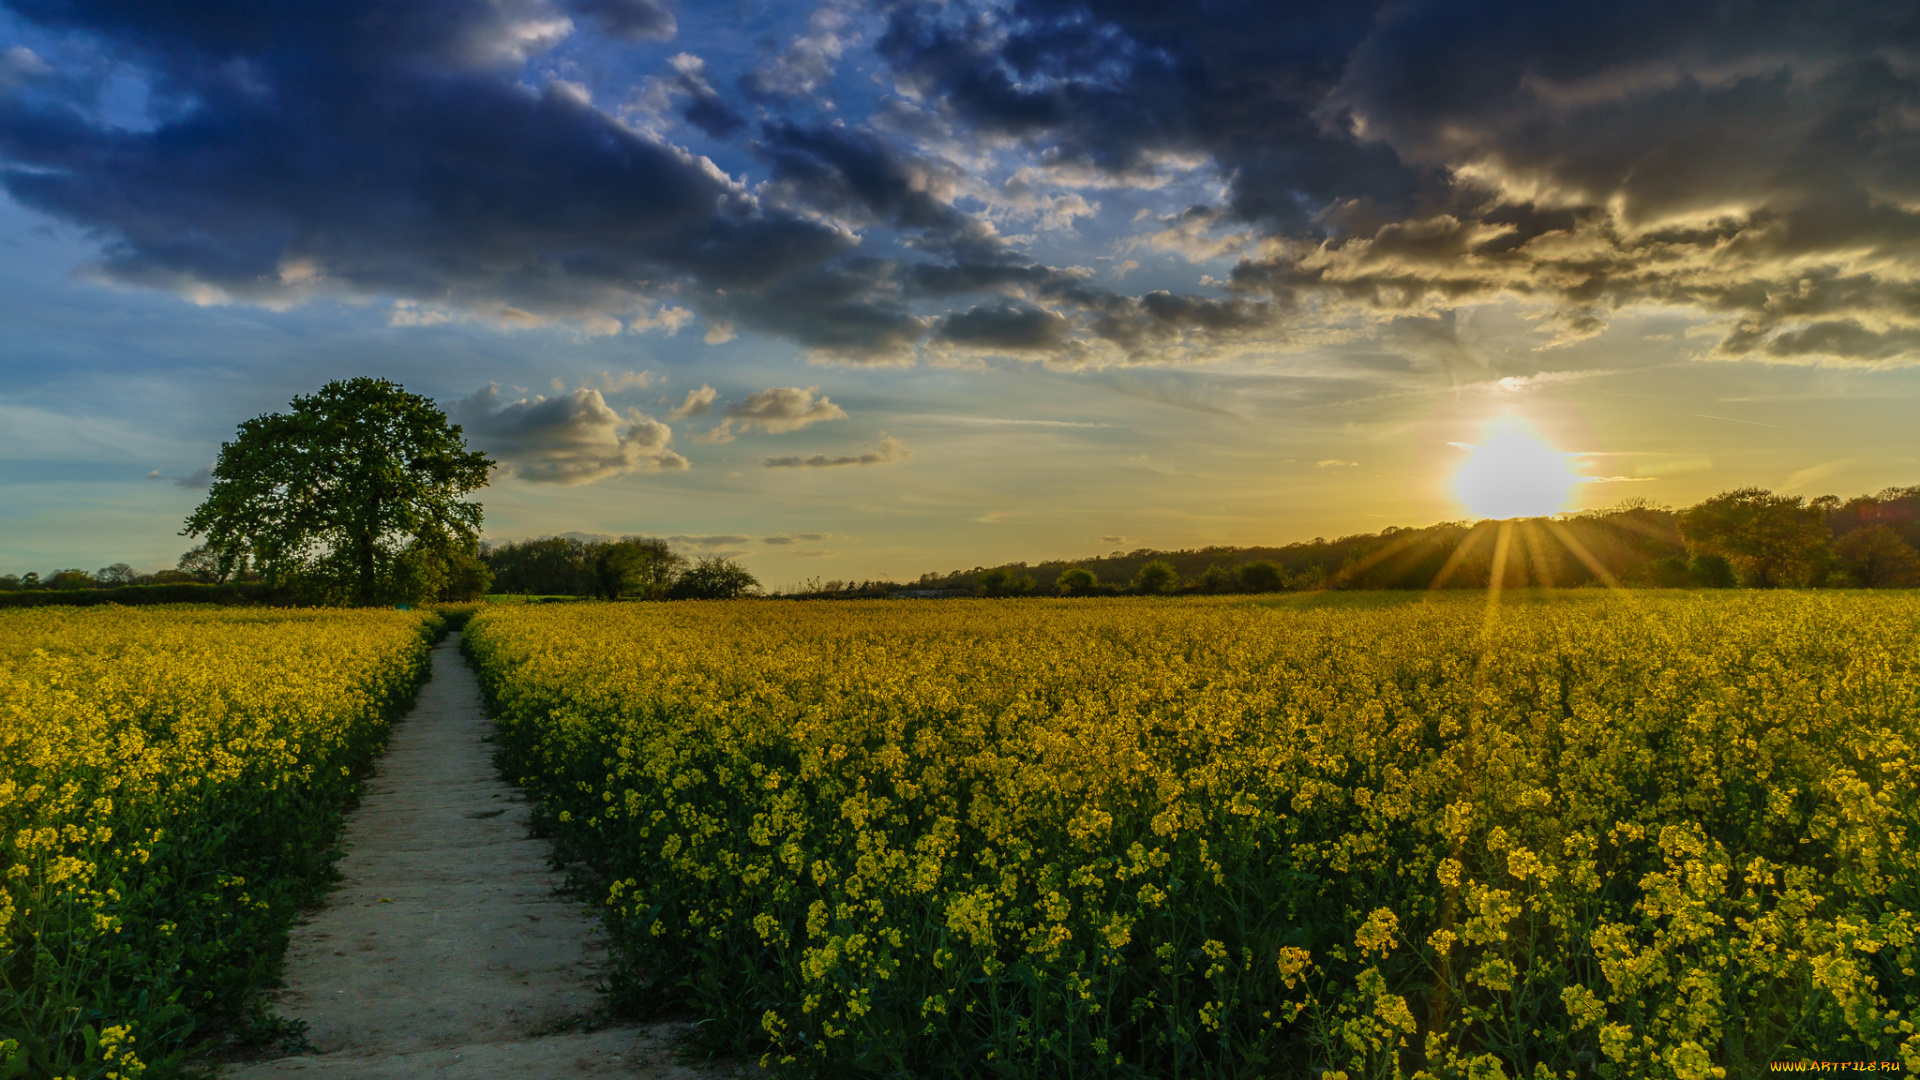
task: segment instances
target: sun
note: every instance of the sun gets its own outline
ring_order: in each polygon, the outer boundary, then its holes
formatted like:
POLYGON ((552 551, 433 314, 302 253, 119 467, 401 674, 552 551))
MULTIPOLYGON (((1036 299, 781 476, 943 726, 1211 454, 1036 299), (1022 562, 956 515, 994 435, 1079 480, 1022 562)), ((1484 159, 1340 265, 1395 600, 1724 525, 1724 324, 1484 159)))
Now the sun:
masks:
POLYGON ((1455 493, 1471 513, 1482 518, 1501 519, 1552 515, 1565 508, 1578 477, 1567 456, 1541 439, 1527 422, 1508 416, 1490 423, 1480 443, 1466 447, 1471 453, 1455 477, 1455 493))

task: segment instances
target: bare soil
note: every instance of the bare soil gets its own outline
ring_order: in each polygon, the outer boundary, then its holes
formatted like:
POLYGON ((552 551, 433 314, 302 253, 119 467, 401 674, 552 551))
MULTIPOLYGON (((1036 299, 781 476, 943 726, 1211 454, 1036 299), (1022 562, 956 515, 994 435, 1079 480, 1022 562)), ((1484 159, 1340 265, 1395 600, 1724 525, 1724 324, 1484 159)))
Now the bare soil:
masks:
POLYGON ((561 878, 548 868, 549 844, 530 835, 528 802, 495 772, 478 682, 452 635, 434 651, 434 673, 408 717, 395 726, 390 743, 345 830, 341 881, 325 905, 293 930, 283 985, 269 1006, 287 1019, 306 1022, 309 1051, 290 1056, 229 1066, 220 1073, 227 1080, 264 1080, 297 1074, 367 1080, 432 1077, 448 1080, 711 1077, 720 1072, 674 1064, 675 1025, 609 1026, 597 986, 607 947, 591 911, 557 891, 561 878))

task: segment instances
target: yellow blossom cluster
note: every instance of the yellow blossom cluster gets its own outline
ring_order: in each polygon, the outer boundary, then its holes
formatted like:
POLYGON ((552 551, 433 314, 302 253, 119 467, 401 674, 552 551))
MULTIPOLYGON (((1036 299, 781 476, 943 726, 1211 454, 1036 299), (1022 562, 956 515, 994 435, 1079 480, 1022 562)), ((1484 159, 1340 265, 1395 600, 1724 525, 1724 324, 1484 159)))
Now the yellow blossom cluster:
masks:
POLYGON ((414 613, 101 606, 0 611, 0 1075, 115 1079, 175 1071, 182 1048, 209 1019, 234 1017, 249 989, 274 972, 294 907, 324 885, 341 810, 354 794, 356 780, 425 676, 438 618, 414 613))
POLYGON ((636 1002, 672 997, 710 1018, 705 1034, 791 1075, 1703 1079, 1758 1075, 1772 1059, 1920 1060, 1916 917, 1920 910, 1920 820, 1913 761, 1920 730, 1920 598, 1909 594, 1611 593, 1510 594, 1497 609, 1472 596, 1317 595, 1265 598, 524 606, 477 615, 465 637, 497 716, 507 765, 540 799, 562 845, 602 875, 620 992, 636 1002))

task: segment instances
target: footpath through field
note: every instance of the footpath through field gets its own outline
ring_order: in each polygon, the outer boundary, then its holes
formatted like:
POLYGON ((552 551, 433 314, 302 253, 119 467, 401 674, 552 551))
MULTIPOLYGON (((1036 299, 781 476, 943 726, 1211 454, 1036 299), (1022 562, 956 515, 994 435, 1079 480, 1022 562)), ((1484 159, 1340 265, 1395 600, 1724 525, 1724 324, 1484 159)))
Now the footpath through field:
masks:
POLYGON ((273 1004, 279 1015, 307 1022, 310 1053, 232 1067, 222 1074, 232 1080, 261 1080, 293 1075, 359 1080, 619 1077, 692 1078, 703 1073, 672 1064, 665 1025, 587 1030, 603 1011, 595 988, 605 947, 589 910, 554 893, 559 878, 547 869, 548 844, 529 837, 529 807, 519 792, 496 776, 478 682, 458 648, 457 633, 435 649, 433 675, 408 717, 394 728, 391 741, 345 830, 342 881, 325 906, 293 930, 284 984, 273 1004))

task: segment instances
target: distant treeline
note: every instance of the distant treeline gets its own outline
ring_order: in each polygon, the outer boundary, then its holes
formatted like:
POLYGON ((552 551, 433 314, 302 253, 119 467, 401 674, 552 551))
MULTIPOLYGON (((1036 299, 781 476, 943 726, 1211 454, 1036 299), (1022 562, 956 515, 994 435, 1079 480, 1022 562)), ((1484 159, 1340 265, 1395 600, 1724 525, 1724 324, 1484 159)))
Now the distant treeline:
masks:
POLYGON ((660 539, 632 536, 610 541, 590 541, 561 537, 483 545, 479 556, 492 575, 492 593, 545 596, 594 596, 612 599, 725 599, 757 591, 760 585, 751 573, 728 558, 712 557, 689 561, 660 539))
MULTIPOLYGON (((187 603, 239 605, 306 606, 342 603, 342 589, 309 575, 282 575, 278 581, 267 581, 245 556, 223 570, 217 558, 204 543, 182 554, 174 568, 143 574, 122 561, 92 572, 77 568, 57 569, 43 578, 38 574, 0 575, 0 607, 113 604, 134 605, 187 603)), ((392 600, 419 603, 471 601, 484 594, 490 580, 476 558, 463 552, 454 560, 453 573, 441 573, 430 581, 414 580, 415 589, 392 600)))
POLYGON ((1502 587, 1618 585, 1633 587, 1912 587, 1920 584, 1920 487, 1903 487, 1845 500, 1830 495, 1809 501, 1752 487, 1726 492, 1679 511, 1637 500, 1568 518, 1448 523, 1267 547, 1213 547, 1174 551, 1143 549, 1084 559, 1012 564, 925 574, 915 583, 881 581, 812 583, 799 594, 817 599, 898 595, 1118 595, 1301 591, 1317 589, 1484 589, 1493 581, 1498 563, 1502 587))
POLYGON ((207 604, 236 605, 297 603, 298 599, 286 590, 271 588, 259 581, 209 583, 176 581, 99 587, 0 590, 0 607, 81 606, 104 604, 135 605, 168 604, 207 604))
MULTIPOLYGON (((730 598, 758 590, 758 581, 745 569, 725 558, 685 559, 662 540, 631 536, 619 540, 591 541, 557 538, 482 546, 473 572, 464 576, 464 591, 433 598, 445 601, 473 600, 483 593, 599 597, 611 599, 699 599, 730 598)), ((0 575, 0 607, 17 606, 168 603, 283 604, 314 602, 294 584, 271 586, 243 562, 225 578, 204 545, 184 553, 175 569, 143 574, 120 562, 91 573, 78 569, 55 570, 48 577, 0 575)))
MULTIPOLYGON (((1774 587, 1902 588, 1920 586, 1920 485, 1842 500, 1832 495, 1809 500, 1753 488, 1727 491, 1681 511, 1636 500, 1567 518, 1445 523, 1267 547, 1213 547, 1174 551, 1143 549, 1084 559, 1012 564, 925 574, 916 582, 815 580, 787 596, 830 600, 888 596, 1147 595, 1359 589, 1485 588, 1497 578, 1503 586, 1774 587)), ((559 537, 482 545, 475 584, 499 594, 647 599, 726 598, 758 591, 759 584, 748 570, 723 557, 686 560, 661 539, 631 536, 607 541, 559 537)), ((121 562, 92 573, 66 568, 46 577, 0 575, 0 606, 49 603, 277 602, 245 567, 224 581, 204 547, 182 555, 177 569, 142 575, 121 562)))

